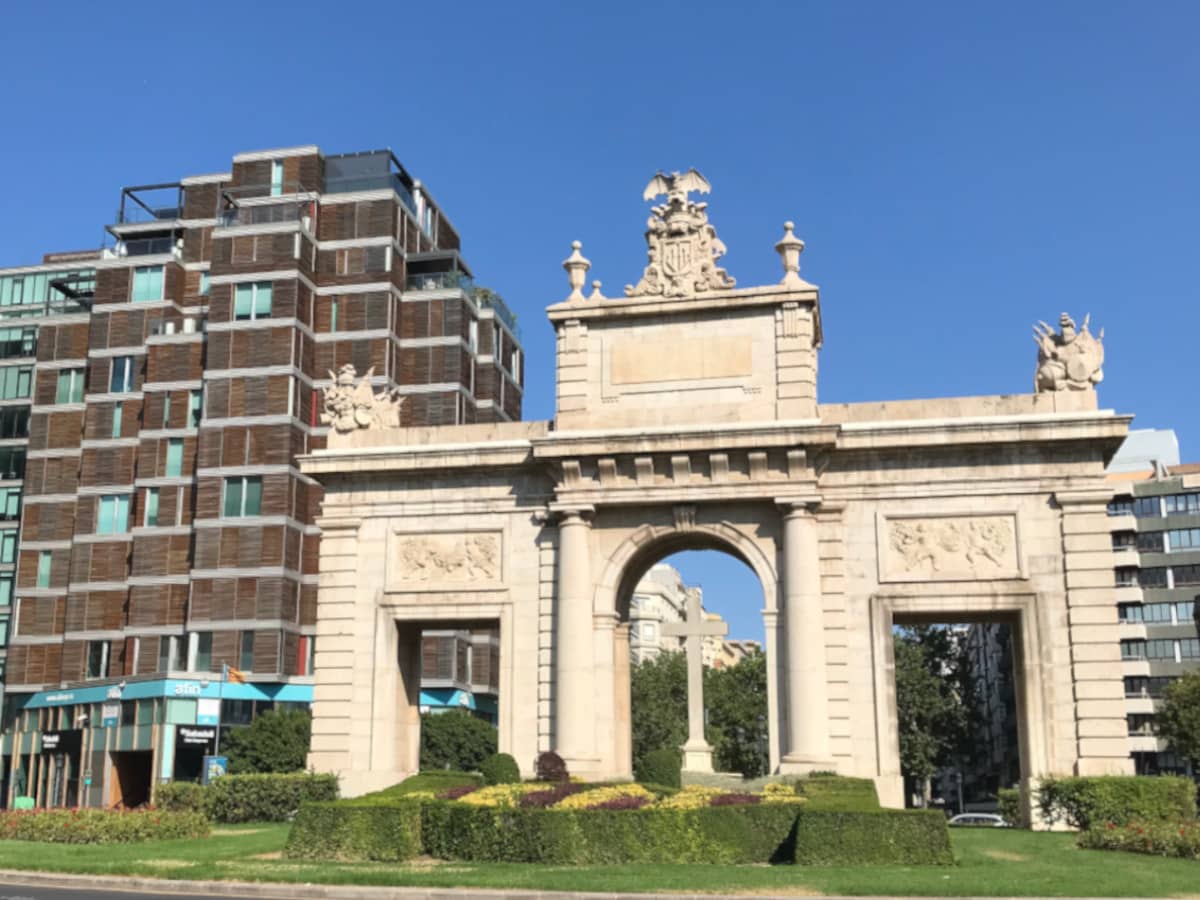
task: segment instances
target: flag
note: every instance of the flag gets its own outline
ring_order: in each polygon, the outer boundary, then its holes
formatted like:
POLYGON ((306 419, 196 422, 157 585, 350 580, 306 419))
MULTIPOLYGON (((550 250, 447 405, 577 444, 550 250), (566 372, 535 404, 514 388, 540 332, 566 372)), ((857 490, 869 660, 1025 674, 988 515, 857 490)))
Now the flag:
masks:
POLYGON ((242 684, 246 683, 246 673, 238 669, 225 665, 225 680, 229 682, 242 684))

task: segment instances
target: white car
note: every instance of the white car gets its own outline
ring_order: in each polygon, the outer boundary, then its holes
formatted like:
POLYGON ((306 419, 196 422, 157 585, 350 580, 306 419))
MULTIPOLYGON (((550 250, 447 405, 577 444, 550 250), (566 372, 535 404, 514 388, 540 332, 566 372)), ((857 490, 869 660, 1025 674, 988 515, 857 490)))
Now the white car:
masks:
POLYGON ((948 824, 951 826, 974 827, 1010 827, 1001 815, 985 813, 961 813, 950 818, 948 824))

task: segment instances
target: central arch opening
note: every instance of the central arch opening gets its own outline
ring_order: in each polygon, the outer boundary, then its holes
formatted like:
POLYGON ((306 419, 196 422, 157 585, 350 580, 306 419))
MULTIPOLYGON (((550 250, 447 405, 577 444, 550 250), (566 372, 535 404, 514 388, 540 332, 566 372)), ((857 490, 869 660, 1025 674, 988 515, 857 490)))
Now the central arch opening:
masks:
POLYGON ((625 753, 634 774, 644 771, 648 755, 666 749, 680 754, 685 783, 721 782, 765 776, 772 768, 769 661, 763 612, 768 608, 761 577, 741 555, 712 536, 693 533, 656 542, 627 565, 618 591, 616 609, 621 624, 616 641, 627 640, 627 647, 618 647, 618 657, 627 653, 626 677, 617 679, 617 705, 626 704, 631 735, 625 753))

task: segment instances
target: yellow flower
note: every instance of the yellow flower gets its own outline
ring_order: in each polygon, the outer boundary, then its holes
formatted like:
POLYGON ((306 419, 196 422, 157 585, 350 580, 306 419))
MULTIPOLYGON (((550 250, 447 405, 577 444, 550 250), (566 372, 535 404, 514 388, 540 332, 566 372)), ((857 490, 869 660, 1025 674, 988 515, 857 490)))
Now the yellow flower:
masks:
POLYGON ((722 789, 700 785, 688 785, 672 796, 664 797, 657 805, 662 808, 675 809, 695 809, 709 806, 713 797, 730 793, 730 792, 722 789))
POLYGON ((651 801, 655 796, 639 784, 633 783, 602 786, 570 795, 556 803, 554 809, 586 809, 608 801, 623 797, 644 797, 651 801))
POLYGON ((484 787, 463 796, 455 802, 478 806, 512 808, 517 806, 521 796, 532 791, 544 789, 544 785, 527 783, 520 784, 503 784, 484 787))

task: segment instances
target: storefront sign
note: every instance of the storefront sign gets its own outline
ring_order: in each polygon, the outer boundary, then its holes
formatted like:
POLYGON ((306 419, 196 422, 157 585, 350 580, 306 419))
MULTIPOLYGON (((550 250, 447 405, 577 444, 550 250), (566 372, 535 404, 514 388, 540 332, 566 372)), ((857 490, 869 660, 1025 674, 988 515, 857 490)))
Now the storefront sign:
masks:
POLYGON ((106 703, 102 705, 102 712, 101 725, 104 727, 117 726, 120 720, 121 708, 119 703, 106 703))
POLYGON ((180 725, 176 729, 176 746, 199 747, 211 748, 215 745, 216 731, 215 727, 180 725))
POLYGON ((81 750, 82 731, 77 729, 57 731, 46 731, 42 733, 41 744, 43 753, 72 753, 76 754, 81 750))
POLYGON ((220 709, 221 701, 216 698, 199 698, 196 703, 196 722, 200 725, 215 725, 219 724, 220 709))

